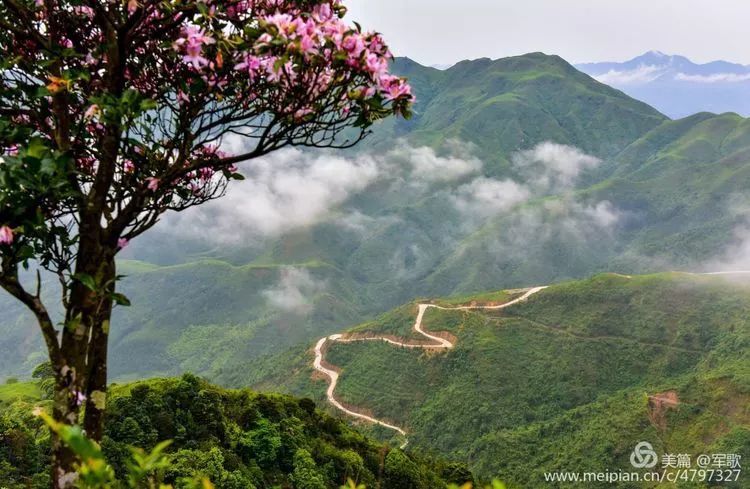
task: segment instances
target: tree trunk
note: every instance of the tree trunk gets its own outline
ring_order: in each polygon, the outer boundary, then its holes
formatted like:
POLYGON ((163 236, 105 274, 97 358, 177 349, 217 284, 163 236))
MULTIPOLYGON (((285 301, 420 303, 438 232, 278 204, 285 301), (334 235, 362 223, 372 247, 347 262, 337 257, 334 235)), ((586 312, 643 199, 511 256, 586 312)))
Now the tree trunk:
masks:
MULTIPOLYGON (((61 344, 61 362, 55 366, 56 376, 56 386, 53 416, 56 421, 70 425, 81 425, 89 438, 99 443, 103 434, 103 419, 107 388, 107 354, 109 327, 112 310, 116 271, 113 251, 86 244, 82 239, 76 270, 77 280, 72 284, 61 344), (79 277, 92 277, 95 291, 90 281, 79 277)), ((75 481, 74 465, 76 456, 53 435, 52 457, 53 489, 70 489, 75 481)))

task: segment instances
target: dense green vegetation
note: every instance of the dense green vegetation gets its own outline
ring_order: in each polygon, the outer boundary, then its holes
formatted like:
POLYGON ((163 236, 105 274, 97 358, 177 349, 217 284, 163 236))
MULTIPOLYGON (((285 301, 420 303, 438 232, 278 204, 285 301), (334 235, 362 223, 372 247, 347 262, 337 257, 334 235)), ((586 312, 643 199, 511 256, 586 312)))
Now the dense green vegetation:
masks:
MULTIPOLYGON (((750 453, 750 286, 718 278, 674 273, 628 277, 612 274, 552 286, 529 300, 501 311, 429 311, 423 324, 433 331, 448 330, 459 338, 455 350, 436 354, 397 348, 377 342, 334 344, 327 353, 327 361, 343 369, 336 396, 408 429, 413 447, 468 461, 480 476, 498 476, 514 487, 544 487, 543 472, 561 470, 580 471, 629 470, 628 456, 637 442, 648 439, 659 453, 750 453), (675 406, 655 410, 648 397, 673 391, 680 402, 675 406)), ((281 371, 298 373, 284 384, 287 390, 307 395, 322 394, 325 383, 311 380, 311 371, 298 362, 311 361, 310 357, 285 358, 293 363, 279 366, 281 371)), ((366 331, 398 332, 387 324, 416 310, 410 305, 357 328, 366 331)), ((284 383, 280 373, 269 377, 284 383)))
MULTIPOLYGON (((161 440, 172 440, 160 478, 163 482, 186 488, 187 479, 209 478, 218 489, 238 489, 292 487, 299 489, 320 489, 337 488, 349 479, 369 487, 430 489, 445 486, 449 483, 470 481, 473 477, 462 464, 439 462, 370 441, 340 421, 316 410, 313 401, 278 395, 265 395, 246 390, 225 390, 188 375, 178 379, 159 379, 113 387, 113 397, 107 408, 106 435, 102 443, 103 454, 119 478, 123 478, 132 455, 129 447, 138 447, 151 451, 161 440)), ((0 405, 0 487, 11 489, 46 488, 49 441, 46 427, 41 419, 32 415, 33 401, 12 399, 9 393, 0 405)))

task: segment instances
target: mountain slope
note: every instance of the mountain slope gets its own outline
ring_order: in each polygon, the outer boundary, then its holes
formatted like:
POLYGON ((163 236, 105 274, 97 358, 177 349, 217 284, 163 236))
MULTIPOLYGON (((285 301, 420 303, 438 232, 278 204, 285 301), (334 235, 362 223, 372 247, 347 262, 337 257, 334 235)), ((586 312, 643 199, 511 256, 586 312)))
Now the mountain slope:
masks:
MULTIPOLYGON (((261 240, 259 245, 213 243, 208 228, 206 244, 158 230, 131 245, 124 255, 152 262, 137 266, 123 261, 124 289, 134 306, 118 310, 112 329, 112 375, 121 378, 192 371, 214 374, 236 361, 283 350, 413 298, 419 282, 454 251, 456 242, 472 230, 463 229, 465 218, 452 206, 449 191, 468 180, 413 182, 397 174, 406 164, 393 156, 395 171, 348 199, 341 210, 315 225, 261 240), (308 290, 282 284, 285 264, 310 275, 308 290), (286 291, 303 303, 286 310, 272 298, 286 291), (343 226, 342 218, 363 216, 364 224, 343 226)), ((666 119, 651 108, 581 74, 558 57, 532 54, 508 59, 467 61, 445 72, 419 65, 407 59, 397 59, 396 70, 410 76, 419 100, 414 120, 384 123, 361 149, 366 152, 393 147, 393 137, 403 137, 415 145, 429 143, 439 154, 441 145, 456 138, 464 140, 455 157, 466 158, 465 150, 485 159, 480 172, 488 177, 513 173, 509 160, 516 149, 530 147, 543 140, 574 144, 603 157, 618 151, 666 119)), ((0 319, 0 377, 26 374, 45 357, 31 317, 3 293, 0 306, 10 312, 0 319)), ((448 293, 456 284, 447 282, 440 292, 448 293)), ((57 296, 53 288, 48 296, 53 303, 57 296)))
MULTIPOLYGON (((304 342, 341 326, 342 321, 357 322, 367 310, 353 293, 353 282, 334 267, 320 262, 297 263, 288 265, 266 264, 235 266, 219 260, 201 260, 192 263, 163 267, 128 261, 119 262, 119 270, 125 277, 120 288, 132 301, 132 307, 115 309, 110 341, 110 379, 118 380, 157 375, 173 375, 188 371, 205 373, 220 371, 224 366, 304 342)), ((15 322, 0 322, 1 346, 7 353, 0 358, 0 370, 6 375, 28 376, 35 366, 44 361, 43 347, 33 318, 9 298, 2 296, 0 302, 15 322)), ((46 300, 51 304, 57 297, 54 287, 50 287, 46 300)))
POLYGON ((585 176, 573 193, 540 199, 516 210, 490 219, 477 231, 465 237, 424 280, 430 294, 464 293, 491 288, 499 276, 507 286, 575 278, 597 271, 650 272, 668 269, 702 269, 728 266, 725 262, 740 261, 737 266, 745 266, 743 231, 747 224, 746 189, 750 187, 750 121, 735 114, 716 115, 704 113, 663 123, 585 176), (597 206, 606 201, 613 220, 612 226, 597 226, 597 206))
MULTIPOLYGON (((468 460, 481 475, 498 475, 515 487, 542 487, 544 471, 597 471, 628 470, 628 456, 638 441, 652 441, 658 453, 747 453, 750 448, 750 322, 750 286, 721 278, 674 274, 627 277, 609 274, 582 281, 555 285, 503 311, 428 311, 423 321, 432 332, 447 331, 456 337, 456 347, 443 353, 424 353, 377 342, 333 343, 326 354, 326 362, 342 370, 336 395, 344 404, 368 410, 378 417, 406 427, 413 446, 468 460)), ((309 367, 284 367, 286 372, 299 368, 295 377, 282 382, 288 389, 320 394, 326 389, 311 372, 309 367)), ((415 311, 413 306, 357 328, 374 334, 393 331, 394 319, 415 311)))

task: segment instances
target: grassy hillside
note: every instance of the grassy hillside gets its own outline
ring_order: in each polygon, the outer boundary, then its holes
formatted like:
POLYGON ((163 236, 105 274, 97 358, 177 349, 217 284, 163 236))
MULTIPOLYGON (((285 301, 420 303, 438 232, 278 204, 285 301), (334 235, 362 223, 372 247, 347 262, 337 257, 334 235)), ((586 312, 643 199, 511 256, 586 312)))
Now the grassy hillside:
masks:
POLYGON ((37 385, 35 382, 13 382, 0 385, 0 403, 8 403, 20 400, 28 400, 33 401, 39 399, 41 394, 37 385))
MULTIPOLYGON (((265 395, 246 390, 232 391, 212 386, 192 376, 179 379, 158 379, 115 387, 107 410, 106 433, 102 445, 107 460, 122 478, 132 445, 150 450, 161 440, 174 440, 168 451, 168 464, 163 471, 165 482, 184 487, 179 481, 184 477, 208 477, 219 489, 240 489, 290 487, 313 489, 337 489, 350 478, 369 487, 388 489, 445 487, 449 482, 464 482, 473 478, 465 466, 432 460, 383 445, 366 438, 339 421, 316 410, 313 401, 278 395, 265 395)), ((10 404, 0 403, 0 487, 12 489, 48 487, 46 461, 49 451, 49 438, 39 419, 31 416, 32 405, 26 400, 17 400, 10 404)))
POLYGON ((750 179, 750 124, 748 120, 734 114, 712 115, 700 114, 687 120, 670 122, 649 133, 621 154, 610 167, 613 176, 586 190, 586 195, 592 198, 607 198, 625 212, 633 216, 627 238, 629 254, 680 264, 687 264, 711 260, 746 222, 745 198, 750 179), (660 148, 656 151, 650 151, 649 146, 658 140, 660 148))
MULTIPOLYGON (((408 429, 413 446, 467 461, 483 476, 495 475, 517 487, 544 487, 543 472, 556 470, 589 471, 629 469, 628 456, 638 441, 649 440, 659 453, 750 453, 750 286, 717 278, 678 274, 665 274, 631 277, 607 274, 587 280, 554 285, 525 302, 499 312, 430 310, 423 324, 432 331, 449 331, 457 337, 456 349, 438 354, 402 349, 376 342, 331 345, 326 360, 343 370, 336 397, 408 429), (678 402, 675 406, 657 407, 649 398, 674 393, 678 402)), ((284 383, 288 390, 307 393, 323 393, 325 383, 311 380, 311 370, 297 363, 282 369, 298 373, 284 383)), ((357 328, 375 332, 402 332, 413 306, 407 306, 357 328)), ((310 355, 286 359, 292 362, 311 361, 310 355)))

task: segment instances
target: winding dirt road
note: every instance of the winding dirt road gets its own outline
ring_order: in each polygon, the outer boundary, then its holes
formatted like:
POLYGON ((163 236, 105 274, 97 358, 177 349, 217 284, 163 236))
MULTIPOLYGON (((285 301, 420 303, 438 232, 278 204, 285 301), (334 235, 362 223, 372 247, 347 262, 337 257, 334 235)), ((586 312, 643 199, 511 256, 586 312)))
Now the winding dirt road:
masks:
MULTIPOLYGON (((433 342, 432 343, 399 341, 390 336, 346 337, 341 334, 334 334, 320 339, 315 346, 315 359, 313 363, 314 369, 329 377, 329 384, 326 394, 328 402, 347 415, 373 423, 395 431, 404 437, 405 441, 400 448, 404 448, 408 445, 408 439, 404 429, 363 413, 355 411, 346 407, 335 398, 335 391, 339 377, 339 373, 324 366, 324 348, 327 342, 334 342, 349 343, 361 341, 381 341, 401 347, 416 349, 436 350, 453 348, 454 344, 447 339, 431 334, 423 329, 422 322, 427 309, 432 308, 443 310, 502 309, 526 300, 532 295, 546 288, 545 286, 526 289, 522 296, 503 304, 488 306, 465 306, 447 307, 426 303, 418 303, 418 312, 413 328, 415 332, 433 342)), ((715 272, 681 272, 692 275, 750 275, 750 270, 727 270, 715 272)), ((632 278, 629 274, 622 277, 632 278)))
POLYGON ((353 410, 346 407, 335 398, 335 391, 339 377, 339 373, 324 366, 324 347, 327 342, 337 342, 348 343, 360 341, 383 341, 398 346, 407 348, 436 350, 441 349, 450 349, 455 346, 451 341, 429 333, 423 329, 422 324, 425 313, 429 308, 444 310, 465 310, 482 309, 493 310, 502 309, 526 300, 533 295, 547 287, 536 287, 527 289, 520 297, 500 305, 482 306, 475 305, 467 306, 445 307, 427 303, 418 304, 418 313, 412 330, 434 343, 419 343, 395 340, 390 337, 382 336, 375 336, 348 338, 341 334, 336 334, 321 338, 315 346, 315 359, 313 363, 314 369, 329 377, 329 384, 326 394, 328 402, 345 414, 379 425, 397 432, 405 438, 405 442, 401 446, 402 450, 408 443, 405 430, 399 427, 365 414, 353 410))

